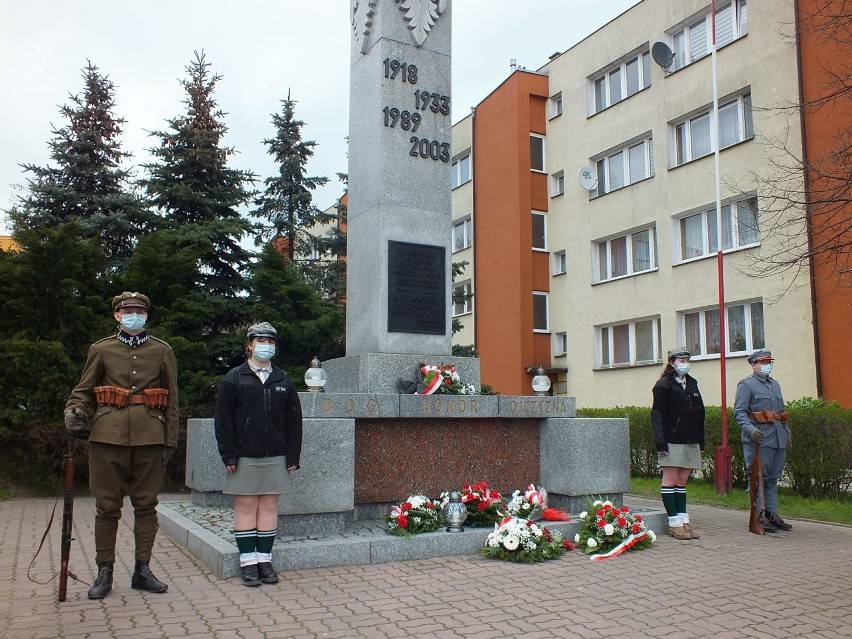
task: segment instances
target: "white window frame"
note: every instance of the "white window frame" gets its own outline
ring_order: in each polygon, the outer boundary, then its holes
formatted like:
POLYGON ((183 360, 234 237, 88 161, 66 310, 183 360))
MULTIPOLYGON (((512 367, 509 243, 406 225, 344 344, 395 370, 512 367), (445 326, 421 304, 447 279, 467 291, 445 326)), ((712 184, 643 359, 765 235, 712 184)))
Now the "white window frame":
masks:
POLYGON ((558 332, 552 334, 552 351, 554 357, 563 357, 567 355, 567 332, 558 332))
MULTIPOLYGON (((709 106, 699 111, 675 121, 670 126, 670 158, 673 163, 670 168, 676 167, 712 154, 714 147, 712 128, 712 110, 709 106), (707 152, 696 156, 693 150, 693 133, 698 121, 702 119, 702 127, 704 118, 707 119, 707 152)), ((720 133, 722 128, 722 110, 736 109, 737 126, 735 140, 719 147, 724 149, 754 138, 753 114, 750 89, 745 89, 737 95, 724 101, 720 101, 719 107, 720 119, 720 133)))
MULTIPOLYGON (((673 248, 674 264, 683 263, 705 258, 718 253, 717 213, 715 204, 708 204, 703 207, 676 215, 673 219, 674 224, 673 235, 675 244, 673 248), (687 254, 689 248, 697 250, 697 246, 687 247, 688 238, 685 237, 685 227, 687 219, 693 219, 694 224, 700 224, 701 234, 701 252, 693 255, 687 254)), ((761 241, 759 221, 759 198, 753 192, 721 201, 723 254, 760 246, 761 241), (740 221, 741 217, 750 216, 757 227, 752 230, 756 237, 752 242, 748 234, 744 236, 740 221)))
POLYGON ((565 190, 565 183, 564 170, 553 174, 550 177, 550 196, 553 198, 564 194, 565 190))
POLYGON ((590 192, 590 197, 594 198, 629 186, 645 180, 654 177, 654 164, 653 137, 648 133, 590 159, 597 178, 597 187, 590 192), (644 165, 643 176, 632 178, 630 161, 631 149, 643 145, 642 149, 644 165), (610 186, 612 173, 617 170, 621 171, 622 184, 614 188, 610 186))
POLYGON ((567 254, 565 249, 552 253, 551 266, 553 276, 561 275, 567 273, 567 254))
POLYGON ((553 119, 562 115, 563 113, 563 100, 562 93, 558 92, 549 98, 548 105, 548 115, 549 119, 553 119))
POLYGON ((593 245, 593 267, 594 283, 606 282, 651 272, 658 270, 658 258, 656 224, 651 224, 595 241, 593 245), (634 239, 637 234, 648 232, 649 236, 649 267, 638 271, 635 267, 634 256, 634 239), (625 272, 618 275, 613 275, 613 244, 624 240, 625 252, 625 272))
POLYGON ((544 291, 532 291, 533 299, 533 333, 549 333, 549 293, 544 291), (535 328, 535 309, 536 303, 535 301, 536 297, 543 297, 544 301, 545 323, 545 328, 535 328))
MULTIPOLYGON (((712 47, 712 23, 709 5, 702 13, 694 16, 668 31, 668 37, 674 56, 672 71, 676 71, 709 55, 712 47)), ((720 48, 748 34, 748 19, 747 0, 734 0, 725 4, 718 4, 716 10, 716 22, 717 48, 720 48)))
POLYGON ((472 245, 472 219, 469 215, 465 217, 458 219, 453 222, 452 235, 452 241, 453 253, 455 253, 470 248, 472 245), (460 231, 462 242, 460 249, 457 245, 457 239, 460 231))
POLYGON ((592 75, 588 78, 589 94, 589 115, 595 115, 650 87, 651 83, 650 66, 650 52, 646 47, 643 51, 633 52, 621 60, 592 75), (630 93, 628 86, 628 66, 635 63, 637 67, 638 79, 638 88, 630 93))
MULTIPOLYGON (((763 301, 759 298, 726 303, 725 309, 726 356, 746 355, 755 349, 765 347, 765 318, 763 301), (736 337, 730 329, 732 309, 742 309, 743 321, 747 334, 736 337), (759 328, 755 323, 759 321, 759 328)), ((718 327, 708 327, 708 314, 713 314, 718 318, 718 305, 706 307, 677 311, 677 322, 678 343, 686 344, 691 354, 692 359, 715 359, 720 357, 717 341, 718 337, 718 327), (687 324, 689 316, 694 316, 697 321, 698 335, 694 338, 688 335, 687 324), (707 333, 714 333, 713 337, 707 333), (715 336, 716 340, 711 339, 715 336)))
POLYGON ((545 212, 537 211, 531 211, 531 224, 532 250, 537 251, 545 252, 548 250, 547 245, 547 216, 545 212), (541 237, 542 243, 540 247, 535 245, 536 234, 534 230, 535 228, 535 219, 540 218, 542 229, 542 235, 541 237))
POLYGON ((457 188, 471 181, 472 177, 471 164, 471 155, 470 148, 454 157, 451 164, 451 189, 457 188))
POLYGON ((661 347, 660 316, 658 315, 595 326, 595 364, 597 369, 605 369, 622 368, 640 365, 662 363, 661 347), (651 322, 651 346, 653 353, 653 360, 636 360, 636 325, 647 322, 651 322), (615 329, 627 331, 628 341, 628 354, 627 361, 615 363, 614 337, 615 329))
POLYGON ((538 134, 530 133, 530 170, 534 172, 541 173, 546 172, 545 157, 546 157, 545 148, 545 136, 538 134), (537 139, 540 140, 541 147, 540 168, 536 168, 537 160, 539 158, 533 158, 533 139, 537 139))
MULTIPOLYGON (((459 309, 459 304, 453 301, 453 317, 459 317, 473 312, 473 299, 471 296, 461 304, 461 309, 459 309)), ((453 293, 460 289, 466 294, 468 295, 472 294, 472 285, 470 279, 463 282, 453 284, 453 293)))

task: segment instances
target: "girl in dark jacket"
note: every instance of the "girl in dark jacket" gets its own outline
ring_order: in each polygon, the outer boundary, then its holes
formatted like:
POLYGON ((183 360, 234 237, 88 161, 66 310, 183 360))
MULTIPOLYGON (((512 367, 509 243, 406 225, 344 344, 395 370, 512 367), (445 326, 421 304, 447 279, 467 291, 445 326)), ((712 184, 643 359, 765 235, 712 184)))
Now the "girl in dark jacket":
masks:
POLYGON ((287 374, 269 361, 275 354, 277 332, 267 321, 249 327, 246 347, 247 361, 227 373, 220 384, 215 415, 215 430, 219 451, 227 472, 223 492, 234 495, 234 534, 240 554, 241 576, 245 586, 278 583, 278 577, 272 565, 272 547, 276 536, 279 496, 290 486, 290 474, 299 468, 302 434, 302 412, 299 398, 293 383, 287 374))
POLYGON ((686 506, 686 483, 693 470, 701 468, 701 456, 705 442, 704 416, 705 410, 696 380, 689 375, 691 355, 686 347, 669 350, 667 366, 653 388, 653 404, 651 414, 659 465, 662 469, 661 496, 668 515, 669 534, 679 540, 698 539, 700 535, 691 529, 686 506))

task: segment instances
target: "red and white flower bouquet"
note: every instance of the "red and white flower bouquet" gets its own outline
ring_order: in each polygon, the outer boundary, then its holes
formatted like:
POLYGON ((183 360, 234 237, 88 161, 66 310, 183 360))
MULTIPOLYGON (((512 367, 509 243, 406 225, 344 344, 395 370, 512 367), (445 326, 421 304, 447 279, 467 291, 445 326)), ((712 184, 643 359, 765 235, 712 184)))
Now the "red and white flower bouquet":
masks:
POLYGON ((575 536, 575 541, 592 560, 599 560, 617 556, 629 550, 649 548, 657 538, 652 530, 647 529, 641 515, 632 513, 628 507, 617 508, 609 501, 597 500, 589 504, 589 510, 580 513, 579 518, 582 523, 582 528, 575 536))
POLYGON ((534 563, 557 558, 561 556, 568 550, 573 549, 573 544, 563 539, 559 531, 552 531, 532 521, 508 515, 499 522, 495 524, 494 529, 489 535, 481 552, 487 557, 501 559, 508 561, 528 563, 534 563))
POLYGON ((411 495, 400 506, 393 506, 390 513, 387 517, 387 532, 392 535, 403 536, 410 536, 414 534, 436 531, 441 527, 442 512, 429 498, 423 495, 411 495))

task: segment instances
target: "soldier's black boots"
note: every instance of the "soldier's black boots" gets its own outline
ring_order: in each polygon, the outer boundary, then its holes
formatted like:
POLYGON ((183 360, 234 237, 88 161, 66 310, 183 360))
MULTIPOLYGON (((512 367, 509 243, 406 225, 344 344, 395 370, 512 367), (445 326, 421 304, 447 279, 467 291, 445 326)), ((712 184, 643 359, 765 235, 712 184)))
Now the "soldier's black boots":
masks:
POLYGON ((154 593, 165 593, 168 589, 168 585, 158 580, 150 570, 147 562, 140 561, 136 561, 134 571, 131 582, 131 588, 154 593))
POLYGON ((777 512, 766 512, 766 519, 776 528, 783 531, 788 531, 792 529, 792 526, 784 521, 777 512))
POLYGON ((88 599, 102 599, 112 590, 113 574, 113 563, 102 563, 98 565, 98 574, 93 584, 88 591, 88 599))
POLYGON ((758 522, 763 529, 767 533, 774 533, 778 532, 778 528, 771 522, 767 515, 766 511, 760 511, 758 522))

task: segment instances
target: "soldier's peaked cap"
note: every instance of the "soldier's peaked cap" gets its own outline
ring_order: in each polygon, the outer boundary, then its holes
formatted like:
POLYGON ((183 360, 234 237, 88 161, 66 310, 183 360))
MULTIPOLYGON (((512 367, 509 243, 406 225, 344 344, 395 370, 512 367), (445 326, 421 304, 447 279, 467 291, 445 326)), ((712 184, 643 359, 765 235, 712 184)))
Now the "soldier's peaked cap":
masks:
POLYGON ((748 361, 751 365, 757 362, 772 362, 774 359, 769 349, 762 348, 754 350, 748 357, 748 361))
POLYGON ((147 296, 137 292, 133 292, 125 291, 113 298, 113 307, 116 312, 119 308, 136 307, 140 307, 148 310, 150 306, 150 300, 147 296))

